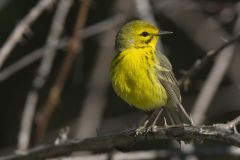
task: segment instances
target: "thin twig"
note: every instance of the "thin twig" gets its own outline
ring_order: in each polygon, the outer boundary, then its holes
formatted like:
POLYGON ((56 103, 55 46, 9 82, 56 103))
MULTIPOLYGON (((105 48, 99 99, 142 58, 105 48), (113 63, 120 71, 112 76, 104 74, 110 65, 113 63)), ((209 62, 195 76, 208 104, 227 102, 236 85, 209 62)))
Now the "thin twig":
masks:
MULTIPOLYGON (((36 50, 28 54, 24 57, 18 60, 14 63, 10 65, 10 66, 3 69, 0 73, 0 82, 2 82, 4 81, 22 69, 33 63, 41 58, 43 58, 42 57, 44 53, 43 51, 44 47, 41 48, 36 50)), ((82 31, 82 39, 85 39, 100 33, 104 32, 117 26, 123 21, 124 17, 124 15, 122 14, 117 14, 107 19, 97 23, 89 26, 82 31)), ((66 47, 67 45, 68 37, 67 39, 66 37, 61 39, 58 46, 57 45, 57 49, 61 49, 66 47)))
POLYGON ((228 37, 225 31, 213 20, 201 12, 198 5, 194 1, 188 0, 181 0, 183 1, 175 0, 165 0, 159 1, 155 0, 153 2, 156 13, 161 13, 165 15, 169 19, 184 31, 200 48, 206 52, 210 50, 206 56, 202 59, 195 62, 191 68, 187 71, 185 73, 179 80, 179 84, 184 86, 189 83, 191 77, 195 75, 218 55, 223 49, 239 40, 240 39, 240 35, 238 34, 232 38, 230 38, 225 44, 218 36, 228 37), (217 48, 216 50, 211 50, 212 48, 217 48))
POLYGON ((35 50, 22 58, 16 62, 12 64, 8 67, 4 68, 0 73, 0 82, 3 82, 4 81, 22 69, 36 61, 43 57, 44 46, 43 48, 40 48, 35 50))
POLYGON ((216 48, 222 44, 223 44, 223 41, 218 37, 220 36, 224 37, 228 37, 226 33, 222 27, 213 19, 206 14, 203 13, 197 1, 189 0, 160 0, 162 1, 156 0, 152 0, 153 4, 153 6, 155 9, 155 14, 159 14, 163 15, 171 21, 174 25, 185 33, 192 41, 194 43, 202 50, 206 52, 212 49, 216 48))
POLYGON ((117 26, 118 26, 126 19, 124 14, 123 13, 119 13, 111 17, 97 23, 86 27, 86 28, 82 30, 82 38, 84 39, 95 35, 109 30, 117 26))
POLYGON ((208 108, 221 82, 224 77, 225 73, 226 73, 229 66, 232 61, 232 57, 234 56, 236 45, 233 46, 233 45, 226 48, 218 51, 218 53, 211 53, 210 51, 210 54, 215 54, 215 62, 208 76, 194 105, 191 114, 192 112, 192 117, 195 121, 195 124, 200 124, 205 120, 205 116, 208 108))
MULTIPOLYGON (((40 59, 44 56, 46 46, 43 46, 33 51, 22 58, 18 60, 12 64, 5 68, 1 71, 0 72, 0 82, 2 82, 6 80, 12 76, 17 73, 21 70, 35 62, 40 59)), ((56 49, 59 50, 64 49, 67 45, 67 38, 63 38, 59 40, 59 44, 56 49)))
MULTIPOLYGON (((147 135, 143 135, 135 136, 135 130, 132 130, 115 135, 92 138, 81 140, 77 140, 79 139, 65 141, 65 142, 58 145, 50 144, 37 147, 30 150, 24 155, 15 154, 3 157, 0 157, 1 160, 14 160, 41 159, 66 155, 75 151, 89 151, 106 152, 118 147, 120 148, 124 146, 131 146, 138 142, 143 142, 147 139, 156 141, 166 139, 171 139, 187 141, 194 140, 213 140, 226 143, 232 145, 240 147, 240 134, 236 133, 220 124, 221 125, 201 126, 178 126, 158 127, 154 128, 152 132, 148 133, 147 135)), ((232 121, 239 122, 239 117, 232 121)))
POLYGON ((240 32, 233 37, 231 38, 225 43, 215 50, 211 51, 204 57, 200 60, 196 61, 192 67, 187 71, 184 74, 179 80, 179 85, 183 85, 191 78, 195 75, 210 62, 218 55, 220 54, 222 50, 234 43, 240 40, 240 32))
POLYGON ((22 40, 24 34, 28 33, 30 30, 30 25, 39 17, 41 13, 54 3, 57 0, 40 0, 38 4, 33 8, 31 10, 28 15, 21 20, 12 33, 7 40, 3 46, 0 51, 0 68, 1 68, 4 62, 11 52, 12 50, 18 42, 22 40))
POLYGON ((24 109, 21 123, 20 130, 18 137, 18 152, 25 152, 27 149, 29 145, 30 138, 33 120, 33 118, 35 114, 35 110, 37 103, 39 95, 38 93, 40 89, 44 86, 46 80, 50 72, 56 52, 59 41, 59 39, 63 30, 63 28, 67 14, 73 1, 74 0, 64 1, 66 0, 61 0, 58 6, 54 17, 49 36, 47 40, 46 46, 43 51, 44 52, 44 56, 39 68, 38 73, 36 77, 33 81, 33 86, 31 90, 29 91, 24 109))
POLYGON ((90 0, 83 0, 79 9, 77 20, 74 30, 74 33, 72 37, 69 42, 68 48, 68 52, 64 61, 64 63, 59 71, 59 73, 53 86, 50 90, 50 93, 47 100, 45 104, 43 105, 42 110, 38 115, 37 117, 37 121, 36 142, 39 143, 43 138, 48 125, 48 123, 55 109, 59 102, 61 92, 64 86, 67 77, 75 60, 80 48, 82 38, 81 37, 81 31, 83 28, 85 24, 89 9, 90 5, 90 0))

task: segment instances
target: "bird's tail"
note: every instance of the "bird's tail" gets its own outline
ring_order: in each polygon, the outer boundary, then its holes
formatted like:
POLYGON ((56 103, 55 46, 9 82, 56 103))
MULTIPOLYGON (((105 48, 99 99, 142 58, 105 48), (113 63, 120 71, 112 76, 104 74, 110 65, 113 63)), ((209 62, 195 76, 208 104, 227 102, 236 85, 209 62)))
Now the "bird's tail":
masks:
POLYGON ((186 124, 189 125, 193 125, 193 121, 192 119, 185 110, 182 105, 183 104, 180 104, 176 106, 168 106, 164 107, 164 109, 166 113, 167 117, 167 121, 171 121, 169 122, 173 125, 182 125, 186 124))

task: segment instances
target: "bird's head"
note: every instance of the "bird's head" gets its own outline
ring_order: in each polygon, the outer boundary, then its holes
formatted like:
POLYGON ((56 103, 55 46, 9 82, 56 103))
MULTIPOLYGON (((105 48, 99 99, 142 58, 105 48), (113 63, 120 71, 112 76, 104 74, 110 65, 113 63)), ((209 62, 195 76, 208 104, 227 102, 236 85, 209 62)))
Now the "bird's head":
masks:
POLYGON ((117 50, 121 50, 129 48, 138 48, 153 47, 155 48, 159 37, 163 34, 168 34, 173 32, 164 31, 160 31, 158 28, 151 24, 145 21, 141 20, 134 20, 136 21, 132 21, 126 24, 121 28, 116 37, 116 48, 117 50))

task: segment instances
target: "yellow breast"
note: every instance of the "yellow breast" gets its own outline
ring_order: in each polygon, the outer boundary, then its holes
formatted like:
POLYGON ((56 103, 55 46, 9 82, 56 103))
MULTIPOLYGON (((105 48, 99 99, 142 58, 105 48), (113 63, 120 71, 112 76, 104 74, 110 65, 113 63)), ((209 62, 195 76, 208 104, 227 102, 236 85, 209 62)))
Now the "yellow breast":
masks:
POLYGON ((167 101, 167 96, 166 92, 164 88, 159 81, 157 77, 157 72, 155 68, 156 62, 157 62, 155 56, 151 50, 133 49, 127 49, 119 54, 113 61, 112 64, 111 78, 113 87, 116 93, 129 104, 139 109, 144 110, 151 110, 166 105, 167 101))

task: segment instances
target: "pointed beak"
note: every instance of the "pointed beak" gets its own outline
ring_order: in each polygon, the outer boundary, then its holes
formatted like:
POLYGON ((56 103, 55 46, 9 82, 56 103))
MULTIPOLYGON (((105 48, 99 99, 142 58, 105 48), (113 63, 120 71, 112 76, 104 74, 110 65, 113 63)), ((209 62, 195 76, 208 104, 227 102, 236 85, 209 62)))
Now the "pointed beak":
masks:
POLYGON ((172 34, 174 32, 170 31, 161 31, 158 33, 154 35, 157 36, 168 34, 172 34))

